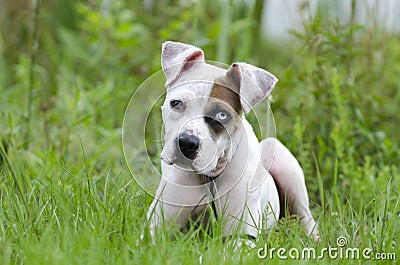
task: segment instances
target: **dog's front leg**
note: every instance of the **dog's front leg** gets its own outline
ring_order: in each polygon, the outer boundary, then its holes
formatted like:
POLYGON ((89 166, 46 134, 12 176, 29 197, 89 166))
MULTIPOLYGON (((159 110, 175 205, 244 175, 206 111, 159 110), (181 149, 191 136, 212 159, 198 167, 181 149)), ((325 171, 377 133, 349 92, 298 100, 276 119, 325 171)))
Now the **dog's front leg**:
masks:
MULTIPOLYGON (((260 171, 256 174, 264 174, 265 177, 261 183, 253 190, 249 189, 250 184, 248 178, 243 177, 236 185, 218 200, 217 211, 220 216, 222 216, 224 227, 224 231, 226 236, 233 234, 246 237, 256 238, 261 231, 274 225, 279 215, 279 201, 278 194, 271 176, 260 166, 260 171)), ((230 186, 222 183, 218 190, 223 194, 225 190, 230 186)))
POLYGON ((309 207, 309 200, 303 172, 297 160, 285 146, 275 138, 267 138, 261 142, 263 164, 265 168, 269 170, 277 185, 281 197, 284 196, 289 209, 290 214, 297 214, 300 218, 300 224, 304 227, 307 234, 313 237, 318 242, 319 238, 317 226, 311 214, 309 207))
MULTIPOLYGON (((161 225, 166 225, 170 228, 175 228, 179 229, 184 227, 188 222, 189 218, 204 209, 206 201, 209 193, 206 187, 199 185, 199 176, 187 174, 187 173, 169 166, 163 165, 163 176, 156 192, 155 197, 147 213, 147 217, 149 222, 149 228, 153 241, 155 240, 157 227, 161 225)), ((170 235, 172 236, 174 232, 174 229, 170 229, 170 235)))
MULTIPOLYGON (((167 225, 170 230, 170 236, 172 236, 175 230, 170 228, 180 228, 184 226, 187 222, 193 209, 192 207, 187 207, 172 205, 162 200, 166 198, 159 194, 154 198, 148 210, 147 214, 147 218, 149 222, 149 230, 153 243, 155 243, 156 235, 156 230, 162 225, 167 225)), ((159 188, 161 187, 162 182, 159 188)))

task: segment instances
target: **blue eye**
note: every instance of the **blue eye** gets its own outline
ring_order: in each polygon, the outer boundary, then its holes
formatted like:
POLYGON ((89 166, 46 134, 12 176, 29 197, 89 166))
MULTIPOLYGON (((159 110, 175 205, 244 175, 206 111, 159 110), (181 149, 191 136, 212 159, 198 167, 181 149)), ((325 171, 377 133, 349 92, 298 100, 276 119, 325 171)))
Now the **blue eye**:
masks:
POLYGON ((226 121, 229 117, 228 113, 225 112, 225 111, 221 111, 217 113, 216 116, 217 120, 222 121, 220 122, 226 121))

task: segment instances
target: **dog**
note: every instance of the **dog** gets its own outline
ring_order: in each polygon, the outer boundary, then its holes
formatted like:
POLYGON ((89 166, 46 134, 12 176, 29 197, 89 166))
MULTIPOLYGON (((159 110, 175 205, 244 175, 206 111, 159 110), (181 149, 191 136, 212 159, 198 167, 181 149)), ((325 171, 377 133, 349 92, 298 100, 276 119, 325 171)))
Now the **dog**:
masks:
POLYGON ((172 223, 181 228, 185 228, 189 221, 199 216, 212 205, 213 214, 222 219, 224 236, 241 235, 254 239, 264 230, 273 226, 279 217, 287 212, 298 215, 299 221, 307 234, 318 241, 319 235, 316 223, 311 214, 303 172, 297 160, 285 146, 275 138, 267 138, 259 142, 250 124, 243 115, 250 112, 253 107, 269 95, 278 80, 275 76, 263 69, 244 63, 233 63, 228 70, 206 63, 201 49, 191 45, 177 42, 168 41, 162 44, 161 65, 166 78, 166 97, 162 109, 164 143, 161 154, 161 163, 162 177, 154 199, 149 208, 147 215, 151 235, 154 241, 157 227, 163 224, 172 223))

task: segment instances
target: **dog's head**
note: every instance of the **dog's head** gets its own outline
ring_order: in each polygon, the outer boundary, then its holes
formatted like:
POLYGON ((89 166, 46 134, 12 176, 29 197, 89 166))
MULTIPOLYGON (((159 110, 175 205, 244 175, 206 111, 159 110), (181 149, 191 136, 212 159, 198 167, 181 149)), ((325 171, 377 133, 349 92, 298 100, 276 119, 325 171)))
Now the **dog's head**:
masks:
POLYGON ((165 142, 161 156, 162 160, 169 165, 174 165, 211 177, 217 176, 222 173, 233 156, 245 132, 242 124, 243 114, 249 112, 253 106, 268 96, 277 81, 276 77, 264 70, 245 63, 234 63, 228 70, 208 64, 204 60, 204 54, 202 50, 190 45, 173 42, 164 42, 162 49, 162 67, 166 77, 166 84, 167 92, 166 99, 162 107, 162 113, 164 124, 164 138, 165 142))

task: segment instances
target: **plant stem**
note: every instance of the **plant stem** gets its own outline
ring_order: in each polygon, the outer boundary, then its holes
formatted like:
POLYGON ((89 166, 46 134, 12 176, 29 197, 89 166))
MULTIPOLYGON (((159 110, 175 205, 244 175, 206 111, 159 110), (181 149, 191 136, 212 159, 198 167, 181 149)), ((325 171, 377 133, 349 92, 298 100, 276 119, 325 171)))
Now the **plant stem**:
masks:
POLYGON ((225 0, 221 1, 221 17, 220 28, 217 46, 217 60, 220 62, 227 62, 229 53, 228 47, 229 47, 228 43, 229 35, 229 30, 231 22, 231 4, 232 4, 230 0, 225 0))
POLYGON ((36 0, 34 4, 34 8, 32 26, 32 37, 30 51, 30 63, 29 70, 28 91, 27 102, 26 117, 25 115, 26 120, 25 127, 24 139, 23 148, 28 148, 29 147, 31 132, 31 123, 33 108, 33 103, 34 81, 34 69, 36 58, 36 53, 38 48, 37 29, 37 25, 40 7, 40 0, 36 0))

